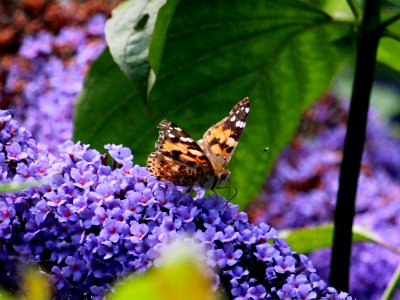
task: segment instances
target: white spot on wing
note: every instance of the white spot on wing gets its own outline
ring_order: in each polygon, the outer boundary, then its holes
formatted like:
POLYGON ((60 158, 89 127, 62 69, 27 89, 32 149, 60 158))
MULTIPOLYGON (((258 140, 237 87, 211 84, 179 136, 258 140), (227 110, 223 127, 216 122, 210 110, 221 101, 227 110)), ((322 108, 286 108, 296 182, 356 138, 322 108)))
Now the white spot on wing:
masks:
POLYGON ((236 116, 234 115, 233 115, 230 120, 232 122, 234 122, 236 120, 236 116))
POLYGON ((246 107, 245 110, 246 113, 249 113, 249 107, 246 107))
POLYGON ((184 142, 193 142, 193 139, 189 137, 180 137, 180 140, 184 142))
POLYGON ((237 121, 236 123, 236 127, 243 128, 244 128, 246 123, 241 121, 237 121))
POLYGON ((170 133, 167 135, 171 138, 175 138, 175 135, 174 135, 170 133))

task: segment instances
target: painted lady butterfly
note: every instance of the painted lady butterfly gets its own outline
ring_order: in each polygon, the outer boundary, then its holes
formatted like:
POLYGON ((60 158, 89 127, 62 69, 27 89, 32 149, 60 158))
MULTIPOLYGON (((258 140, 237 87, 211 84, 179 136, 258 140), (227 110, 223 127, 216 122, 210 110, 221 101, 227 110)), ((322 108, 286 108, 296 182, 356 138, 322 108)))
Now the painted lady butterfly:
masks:
POLYGON ((150 174, 160 180, 172 182, 180 186, 199 186, 208 189, 217 187, 220 183, 229 179, 231 173, 226 168, 238 143, 243 130, 246 124, 250 106, 249 99, 246 97, 235 105, 227 117, 208 129, 200 140, 196 142, 184 131, 172 122, 164 120, 160 122, 159 126, 160 130, 159 138, 155 145, 156 151, 150 154, 148 158, 147 164, 150 174))

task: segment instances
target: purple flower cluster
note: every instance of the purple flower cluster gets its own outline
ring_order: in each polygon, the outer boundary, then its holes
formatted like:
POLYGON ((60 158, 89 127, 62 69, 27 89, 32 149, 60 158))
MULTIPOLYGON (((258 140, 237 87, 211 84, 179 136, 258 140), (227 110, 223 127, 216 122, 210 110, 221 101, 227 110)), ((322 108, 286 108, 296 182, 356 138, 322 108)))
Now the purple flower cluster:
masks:
MULTIPOLYGON (((332 221, 336 199, 342 146, 346 129, 347 109, 346 104, 339 102, 331 97, 327 97, 312 108, 306 115, 300 132, 290 146, 286 148, 277 162, 264 190, 249 213, 255 223, 266 221, 273 226, 280 229, 316 225, 332 221)), ((362 166, 359 180, 355 223, 371 229, 389 244, 399 247, 400 243, 398 235, 400 227, 400 187, 398 183, 400 176, 400 142, 389 135, 387 130, 377 119, 373 111, 370 114, 362 166)), ((380 299, 382 294, 400 259, 398 255, 381 246, 370 243, 353 245, 350 291, 356 299, 380 299)), ((328 278, 330 250, 320 250, 310 256, 321 277, 328 278)))
POLYGON ((256 227, 248 222, 247 214, 238 211, 238 207, 228 203, 216 194, 205 199, 200 190, 195 200, 172 184, 158 181, 148 173, 147 169, 133 164, 130 150, 121 146, 107 145, 108 154, 103 155, 85 145, 75 144, 69 141, 60 146, 57 154, 52 154, 34 141, 27 130, 18 127, 8 111, 1 111, 0 116, 0 170, 3 182, 14 181, 42 181, 43 185, 20 191, 0 194, 0 252, 2 284, 11 282, 15 288, 16 273, 13 262, 37 262, 48 274, 54 285, 57 299, 95 298, 100 300, 115 281, 133 272, 142 272, 156 264, 161 251, 169 242, 178 237, 191 237, 207 250, 207 263, 214 270, 215 288, 220 287, 233 299, 352 299, 345 293, 339 293, 318 277, 311 262, 306 256, 293 252, 284 240, 278 239, 276 230, 263 223, 256 227))
POLYGON ((77 95, 81 91, 84 77, 90 63, 97 58, 105 46, 104 33, 105 15, 99 14, 90 18, 84 27, 64 27, 56 36, 43 30, 34 36, 26 36, 19 50, 19 57, 15 59, 9 68, 4 92, 16 95, 11 107, 14 111, 16 118, 29 130, 33 133, 36 140, 48 145, 50 151, 55 151, 57 146, 72 137, 72 128, 73 108, 77 95))

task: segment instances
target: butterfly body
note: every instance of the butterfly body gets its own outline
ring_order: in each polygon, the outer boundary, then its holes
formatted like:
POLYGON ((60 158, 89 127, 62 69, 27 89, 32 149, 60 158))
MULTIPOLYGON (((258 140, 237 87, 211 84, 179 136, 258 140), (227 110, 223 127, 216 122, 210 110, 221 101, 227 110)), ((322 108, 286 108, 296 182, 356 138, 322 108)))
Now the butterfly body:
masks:
POLYGON ((225 181, 229 179, 231 172, 227 170, 227 166, 237 145, 247 120, 249 109, 249 99, 245 98, 236 104, 227 117, 211 127, 205 132, 202 139, 196 141, 192 138, 183 130, 175 124, 169 121, 161 121, 159 125, 160 131, 160 135, 156 145, 156 151, 149 155, 147 164, 150 174, 163 181, 169 181, 181 186, 198 186, 208 189, 213 189, 225 181))

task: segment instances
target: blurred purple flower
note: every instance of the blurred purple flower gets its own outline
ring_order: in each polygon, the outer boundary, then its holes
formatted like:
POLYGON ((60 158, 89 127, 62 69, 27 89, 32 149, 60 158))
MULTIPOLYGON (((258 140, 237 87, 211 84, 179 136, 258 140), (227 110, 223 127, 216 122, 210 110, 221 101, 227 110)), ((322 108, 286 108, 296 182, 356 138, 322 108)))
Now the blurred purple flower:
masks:
POLYGON ((82 89, 84 77, 87 71, 89 64, 97 58, 105 46, 104 33, 104 26, 106 19, 104 15, 100 14, 94 16, 87 22, 86 27, 63 27, 57 35, 42 31, 35 35, 25 37, 19 50, 19 56, 13 62, 8 71, 5 87, 5 92, 16 94, 18 100, 14 101, 12 108, 16 116, 34 135, 37 140, 47 145, 50 151, 57 152, 57 146, 72 137, 73 106, 79 93, 82 89), (23 88, 20 92, 18 88, 23 82, 23 88))

